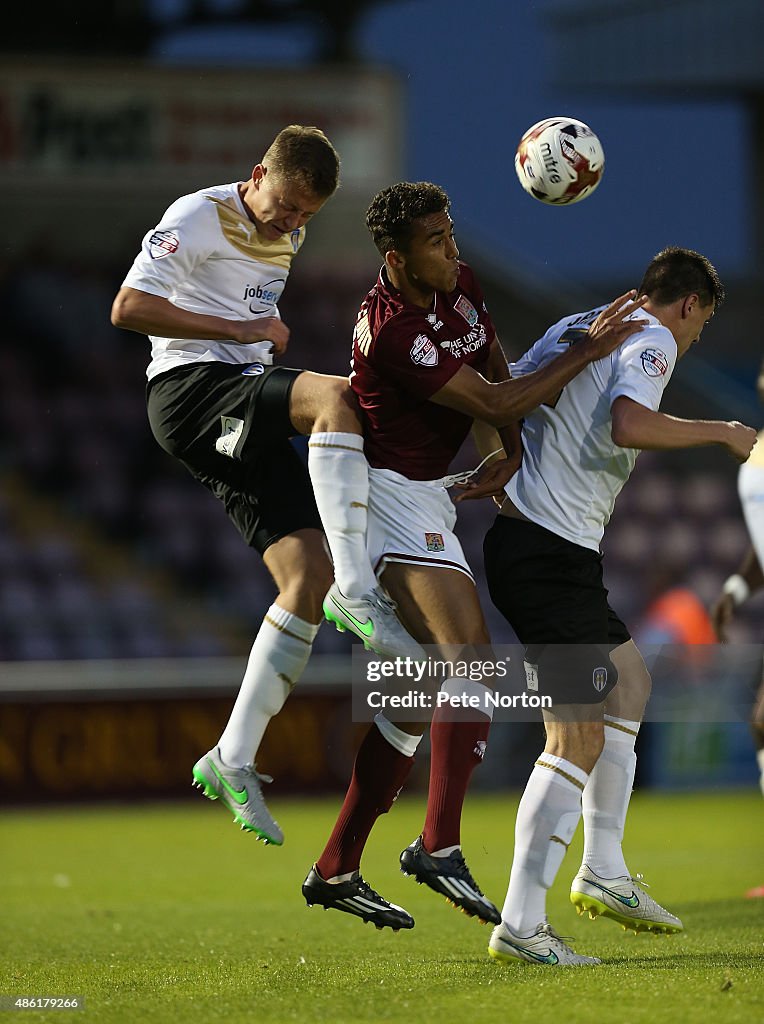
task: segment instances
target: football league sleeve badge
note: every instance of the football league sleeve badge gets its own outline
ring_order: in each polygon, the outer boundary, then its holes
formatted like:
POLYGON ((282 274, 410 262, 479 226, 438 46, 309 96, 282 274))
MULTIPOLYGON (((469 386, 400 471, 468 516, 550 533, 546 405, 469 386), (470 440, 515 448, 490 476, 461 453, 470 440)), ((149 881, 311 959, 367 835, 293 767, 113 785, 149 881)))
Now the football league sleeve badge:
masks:
POLYGON ((426 335, 420 334, 415 339, 410 351, 410 358, 415 365, 428 366, 435 366, 438 362, 438 351, 433 341, 426 335))
POLYGON ((178 250, 179 244, 179 238, 173 231, 154 231, 149 239, 148 245, 149 253, 152 259, 156 260, 165 257, 174 253, 178 250))

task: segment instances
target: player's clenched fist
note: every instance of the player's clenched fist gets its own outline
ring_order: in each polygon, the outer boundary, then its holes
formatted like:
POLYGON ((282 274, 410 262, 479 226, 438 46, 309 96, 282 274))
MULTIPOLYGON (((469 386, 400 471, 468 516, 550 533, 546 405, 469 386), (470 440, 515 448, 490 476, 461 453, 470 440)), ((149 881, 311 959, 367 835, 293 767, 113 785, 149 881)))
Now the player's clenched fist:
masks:
POLYGON ((755 430, 737 421, 731 421, 726 424, 728 431, 728 435, 724 442, 733 457, 742 463, 747 460, 757 439, 757 434, 755 430))
POLYGON ((281 355, 286 349, 288 342, 290 331, 286 324, 278 317, 264 317, 251 320, 241 321, 237 324, 235 334, 235 342, 242 344, 249 344, 264 341, 271 341, 275 355, 281 355))

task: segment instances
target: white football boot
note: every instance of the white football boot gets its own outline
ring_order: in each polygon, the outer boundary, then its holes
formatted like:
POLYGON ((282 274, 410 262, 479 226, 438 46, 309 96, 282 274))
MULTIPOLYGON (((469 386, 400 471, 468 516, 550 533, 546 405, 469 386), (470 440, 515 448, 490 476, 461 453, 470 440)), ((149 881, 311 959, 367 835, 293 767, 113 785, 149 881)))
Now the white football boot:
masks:
POLYGON ((365 648, 387 657, 405 657, 424 658, 424 652, 420 646, 409 634, 397 618, 395 605, 379 586, 373 587, 368 593, 357 599, 346 598, 334 582, 323 601, 324 616, 341 632, 350 631, 363 642, 365 648))
POLYGON ((520 960, 539 965, 558 966, 593 966, 601 964, 601 959, 577 954, 552 928, 548 922, 544 922, 529 937, 522 937, 515 934, 505 922, 494 928, 489 944, 488 951, 491 957, 502 962, 520 960))
POLYGON ((627 876, 609 880, 596 875, 583 864, 572 884, 570 898, 579 915, 587 913, 593 919, 600 915, 618 922, 625 930, 630 929, 636 932, 647 931, 660 934, 672 934, 684 930, 680 919, 658 904, 644 889, 645 883, 640 874, 634 878, 627 876))

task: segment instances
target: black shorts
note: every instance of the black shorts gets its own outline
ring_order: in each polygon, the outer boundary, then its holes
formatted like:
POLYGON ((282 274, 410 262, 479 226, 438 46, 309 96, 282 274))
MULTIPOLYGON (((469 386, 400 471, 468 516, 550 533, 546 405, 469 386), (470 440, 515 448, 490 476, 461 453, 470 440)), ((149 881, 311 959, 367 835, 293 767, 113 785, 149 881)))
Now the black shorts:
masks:
POLYGON ((631 639, 628 629, 609 605, 602 575, 602 558, 599 553, 570 542, 534 523, 499 515, 485 537, 484 552, 487 581, 493 603, 509 622, 521 643, 526 646, 526 662, 536 667, 536 674, 528 670, 529 687, 551 697, 555 704, 594 704, 603 701, 617 683, 617 672, 609 656, 611 651, 631 639))
POLYGON ((307 468, 288 438, 297 434, 289 418, 289 397, 294 380, 303 371, 271 366, 206 362, 170 370, 150 380, 147 386, 147 410, 152 433, 163 449, 178 460, 223 503, 226 511, 248 545, 263 553, 271 543, 302 528, 322 529, 307 468))

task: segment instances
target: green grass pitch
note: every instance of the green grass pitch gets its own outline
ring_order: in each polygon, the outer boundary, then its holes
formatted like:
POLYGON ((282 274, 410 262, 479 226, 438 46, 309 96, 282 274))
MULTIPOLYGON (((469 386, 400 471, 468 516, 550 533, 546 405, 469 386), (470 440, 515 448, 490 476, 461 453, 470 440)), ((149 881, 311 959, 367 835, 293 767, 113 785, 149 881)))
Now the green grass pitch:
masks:
MULTIPOLYGON (((602 956, 601 968, 561 969, 495 963, 485 954, 490 931, 398 872, 397 854, 420 830, 425 799, 419 794, 404 798, 377 825, 363 863, 364 876, 388 898, 406 907, 416 918, 416 929, 407 933, 380 932, 348 915, 305 907, 299 888, 333 821, 339 800, 279 800, 277 791, 269 796, 287 836, 283 848, 265 847, 237 829, 221 805, 200 799, 179 804, 12 811, 0 813, 0 995, 85 995, 85 1011, 0 1013, 0 1019, 179 1024, 190 1022, 484 1022, 576 1024, 663 1022, 674 1024, 753 1024, 764 1020, 764 900, 745 900, 746 889, 764 883, 764 802, 755 791, 686 795, 637 793, 632 801, 626 843, 631 870, 643 872, 656 898, 684 918, 686 933, 677 937, 635 936, 607 920, 578 919, 566 895, 580 859, 580 829, 550 895, 550 921, 583 952, 602 956)), ((481 886, 501 906, 508 876, 517 793, 468 798, 462 835, 468 861, 481 886)))

